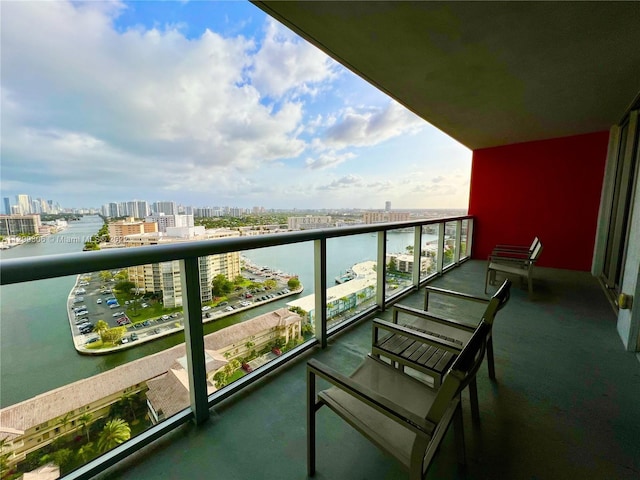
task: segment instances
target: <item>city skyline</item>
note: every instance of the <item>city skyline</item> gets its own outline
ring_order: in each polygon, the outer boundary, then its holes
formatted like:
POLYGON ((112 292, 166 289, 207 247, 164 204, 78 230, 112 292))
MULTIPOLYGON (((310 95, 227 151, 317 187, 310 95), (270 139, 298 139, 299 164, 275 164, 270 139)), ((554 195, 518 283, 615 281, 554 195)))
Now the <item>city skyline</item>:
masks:
POLYGON ((101 206, 115 198, 171 199, 185 205, 268 205, 275 209, 327 209, 348 205, 358 208, 382 208, 387 200, 397 208, 466 208, 468 203, 471 151, 434 128, 246 2, 59 2, 19 2, 3 4, 2 29, 2 64, 3 158, 1 188, 3 198, 36 191, 44 198, 54 198, 63 205, 101 206), (38 24, 36 31, 24 26, 38 24))
POLYGON ((274 208, 267 205, 256 205, 249 207, 233 205, 185 205, 169 199, 155 201, 151 202, 137 199, 117 202, 111 201, 99 206, 94 205, 85 206, 62 205, 55 200, 47 200, 24 193, 9 197, 2 197, 2 205, 0 209, 0 215, 64 214, 69 213, 99 213, 111 218, 126 217, 142 218, 159 214, 169 215, 186 214, 199 217, 238 216, 246 214, 261 214, 273 212, 315 212, 376 211, 380 212, 401 211, 467 211, 465 207, 427 208, 392 208, 392 202, 385 200, 384 205, 370 208, 362 208, 346 206, 331 208, 274 208), (148 212, 143 215, 142 210, 148 212))

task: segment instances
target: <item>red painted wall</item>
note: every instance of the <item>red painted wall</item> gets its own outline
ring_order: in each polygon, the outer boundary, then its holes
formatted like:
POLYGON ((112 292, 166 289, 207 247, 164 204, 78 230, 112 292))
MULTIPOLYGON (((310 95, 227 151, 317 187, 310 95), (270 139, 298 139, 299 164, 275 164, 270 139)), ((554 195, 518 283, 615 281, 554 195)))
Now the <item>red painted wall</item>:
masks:
POLYGON ((469 214, 475 216, 472 258, 486 259, 494 245, 500 243, 529 245, 536 235, 541 239, 544 249, 537 265, 590 272, 594 247, 598 212, 607 152, 609 131, 481 149, 473 151, 469 210, 469 214))

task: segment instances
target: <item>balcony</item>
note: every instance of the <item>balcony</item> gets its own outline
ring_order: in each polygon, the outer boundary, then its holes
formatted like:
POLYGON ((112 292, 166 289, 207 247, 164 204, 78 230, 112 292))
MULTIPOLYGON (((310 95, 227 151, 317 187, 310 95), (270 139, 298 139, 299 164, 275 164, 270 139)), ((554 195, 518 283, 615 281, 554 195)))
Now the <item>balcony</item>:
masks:
MULTIPOLYGON (((515 287, 509 305, 498 317, 494 331, 497 383, 490 383, 485 367, 479 373, 480 425, 473 425, 469 413, 468 398, 464 397, 465 427, 468 466, 466 477, 456 464, 453 437, 450 431, 427 478, 522 478, 597 478, 636 479, 640 471, 640 407, 635 398, 640 387, 636 356, 622 350, 614 326, 615 317, 596 280, 589 273, 540 268, 536 273, 536 301, 527 300, 526 290, 515 287)), ((370 349, 370 322, 364 321, 331 340, 326 350, 315 349, 236 397, 212 408, 210 421, 198 427, 188 423, 105 473, 99 478, 215 478, 305 478, 305 360, 313 356, 342 371, 350 372, 370 349)), ((373 479, 406 478, 403 470, 325 408, 318 413, 318 479, 364 478, 373 479)), ((437 285, 482 294, 485 262, 470 261, 433 282, 437 285)), ((403 299, 403 303, 418 306, 424 299, 421 291, 403 299)), ((376 316, 389 319, 390 310, 376 316)))
MULTIPOLYGON (((632 353, 622 351, 615 327, 615 316, 596 279, 587 273, 541 267, 536 271, 535 298, 529 301, 526 290, 515 288, 510 303, 497 320, 494 336, 498 383, 491 384, 484 369, 480 371, 479 392, 482 424, 473 426, 465 403, 468 473, 471 478, 565 478, 578 475, 583 478, 636 478, 639 471, 640 408, 635 400, 640 387, 637 361, 632 353)), ((344 372, 350 372, 370 349, 372 316, 390 319, 389 305, 397 300, 419 307, 424 295, 413 287, 428 280, 414 271, 408 284, 395 290, 377 289, 375 304, 342 322, 328 322, 326 289, 315 288, 320 313, 316 319, 316 337, 212 395, 208 395, 201 342, 202 328, 199 297, 186 293, 187 352, 195 366, 188 371, 195 386, 190 407, 151 428, 68 475, 73 478, 199 478, 204 474, 217 478, 299 478, 305 476, 305 361, 313 356, 344 372)), ((383 258, 388 233, 402 225, 388 225, 338 229, 212 242, 170 248, 156 247, 73 255, 42 274, 41 261, 53 266, 57 259, 31 259, 32 269, 16 272, 14 264, 3 263, 3 281, 31 279, 39 275, 49 277, 100 265, 107 269, 126 262, 178 258, 185 264, 186 292, 200 292, 196 268, 188 267, 191 260, 206 254, 260 244, 271 245, 304 240, 314 242, 315 272, 319 285, 326 284, 327 244, 353 233, 377 236, 378 258, 383 258)), ((399 467, 327 410, 319 412, 318 478, 405 478, 399 467)), ((482 295, 485 262, 465 259, 471 238, 466 238, 469 217, 451 220, 407 223, 403 228, 416 228, 416 235, 428 228, 439 232, 436 271, 445 275, 428 277, 436 285, 482 295), (450 232, 454 255, 444 258, 445 230, 450 232)), ((456 465, 452 438, 447 437, 428 478, 448 477, 461 472, 456 465)), ((464 306, 441 305, 447 312, 474 317, 478 313, 464 306)), ((377 271, 377 285, 388 284, 383 269, 377 271)))

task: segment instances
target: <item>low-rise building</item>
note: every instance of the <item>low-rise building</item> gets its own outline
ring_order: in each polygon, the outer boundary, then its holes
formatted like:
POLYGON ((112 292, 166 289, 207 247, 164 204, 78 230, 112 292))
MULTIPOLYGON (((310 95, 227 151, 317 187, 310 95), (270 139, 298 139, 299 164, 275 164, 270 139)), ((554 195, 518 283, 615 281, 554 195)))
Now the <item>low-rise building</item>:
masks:
MULTIPOLYGON (((351 279, 333 287, 327 288, 327 320, 335 317, 367 301, 375 296, 377 277, 375 267, 377 262, 371 261, 367 261, 354 265, 351 269, 351 279)), ((315 323, 315 295, 311 294, 286 304, 289 307, 294 307, 299 308, 307 314, 310 322, 315 323)))
POLYGON ((333 226, 331 216, 310 216, 298 217, 288 217, 288 226, 289 230, 301 230, 323 228, 329 228, 333 226))
MULTIPOLYGON (((386 254, 386 264, 391 265, 399 272, 412 274, 414 267, 414 256, 411 254, 395 253, 395 254, 386 254)), ((420 256, 420 273, 427 273, 432 262, 432 258, 425 256, 420 256)))
MULTIPOLYGON (((182 344, 157 353, 141 358, 107 371, 36 396, 19 403, 0 409, 0 440, 4 440, 1 454, 8 454, 7 463, 9 467, 24 460, 26 455, 51 443, 56 439, 73 432, 81 433, 87 423, 92 423, 108 415, 110 407, 125 396, 146 393, 151 419, 156 422, 189 406, 189 387, 186 369, 186 347, 182 344)), ((280 336, 285 342, 301 337, 301 316, 284 309, 280 309, 212 333, 204 337, 207 367, 207 375, 210 379, 231 360, 247 354, 248 349, 261 349, 280 336)), ((211 391, 216 389, 211 381, 211 391)))
POLYGON ((124 220, 116 221, 108 223, 108 230, 111 243, 123 243, 126 236, 133 235, 158 232, 158 225, 154 222, 144 222, 130 217, 124 220))
MULTIPOLYGON (((205 336, 204 340, 208 395, 217 390, 213 376, 233 359, 242 359, 250 355, 252 351, 259 351, 271 345, 279 338, 285 343, 301 338, 302 318, 287 309, 283 308, 231 326, 205 336)), ((148 382, 147 401, 152 422, 156 423, 177 413, 189 405, 189 384, 186 369, 186 358, 181 358, 173 364, 168 372, 148 382)))
POLYGON ((410 221, 410 213, 408 212, 375 211, 371 211, 363 213, 363 221, 365 224, 393 222, 410 221))

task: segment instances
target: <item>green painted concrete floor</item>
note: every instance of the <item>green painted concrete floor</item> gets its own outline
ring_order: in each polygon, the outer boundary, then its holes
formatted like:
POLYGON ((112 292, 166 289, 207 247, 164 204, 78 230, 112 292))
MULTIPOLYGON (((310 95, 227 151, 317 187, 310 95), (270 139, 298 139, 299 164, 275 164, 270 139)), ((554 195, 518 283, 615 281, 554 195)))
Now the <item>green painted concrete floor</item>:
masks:
MULTIPOLYGON (((534 299, 528 299, 525 289, 514 283, 511 300, 495 320, 494 336, 497 382, 490 382, 485 364, 478 375, 481 422, 471 422, 467 393, 463 395, 467 460, 466 469, 457 465, 452 430, 447 435, 426 478, 433 479, 640 479, 640 364, 633 353, 625 352, 617 333, 615 316, 597 281, 589 273, 537 268, 534 299)), ((364 321, 331 340, 326 351, 315 350, 211 411, 211 420, 201 427, 186 425, 98 476, 105 479, 304 479, 306 475, 305 360, 313 356, 348 375, 370 350, 371 335, 370 322, 364 321)), ((393 459, 385 455, 325 407, 318 412, 317 480, 362 479, 402 479, 408 476, 393 459)), ((485 261, 469 261, 435 281, 433 285, 476 294, 483 294, 485 261)), ((439 303, 439 310, 476 318, 478 308, 439 303)), ((400 303, 421 306, 423 290, 402 299, 400 303)), ((376 316, 390 319, 390 310, 376 316)))

